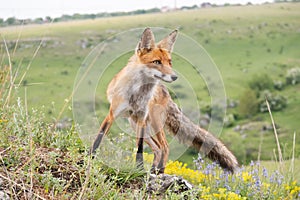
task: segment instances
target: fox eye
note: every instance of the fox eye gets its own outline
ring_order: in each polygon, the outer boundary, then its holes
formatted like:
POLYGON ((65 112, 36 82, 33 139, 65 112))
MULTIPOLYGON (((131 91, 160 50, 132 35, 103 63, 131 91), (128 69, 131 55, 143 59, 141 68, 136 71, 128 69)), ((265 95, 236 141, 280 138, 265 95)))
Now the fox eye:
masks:
POLYGON ((163 63, 159 60, 155 60, 151 62, 158 65, 162 64, 163 63))

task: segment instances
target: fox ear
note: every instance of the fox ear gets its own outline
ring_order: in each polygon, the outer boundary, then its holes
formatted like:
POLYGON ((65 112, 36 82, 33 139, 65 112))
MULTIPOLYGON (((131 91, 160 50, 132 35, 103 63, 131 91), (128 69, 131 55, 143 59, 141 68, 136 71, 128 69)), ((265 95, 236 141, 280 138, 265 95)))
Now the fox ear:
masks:
POLYGON ((157 44, 157 45, 158 48, 162 48, 168 50, 170 52, 172 52, 174 44, 175 43, 178 31, 179 30, 175 30, 172 32, 166 37, 157 44))
POLYGON ((153 33, 150 28, 146 28, 143 33, 141 37, 141 41, 137 44, 136 51, 138 53, 142 53, 144 50, 149 51, 150 51, 150 50, 155 48, 155 39, 153 33))

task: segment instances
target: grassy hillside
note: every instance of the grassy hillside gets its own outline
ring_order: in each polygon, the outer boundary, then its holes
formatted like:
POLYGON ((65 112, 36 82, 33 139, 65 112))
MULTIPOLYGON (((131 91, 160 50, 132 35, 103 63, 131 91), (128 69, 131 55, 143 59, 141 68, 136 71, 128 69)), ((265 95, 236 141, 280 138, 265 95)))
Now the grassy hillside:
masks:
MULTIPOLYGON (((0 45, 1 58, 0 65, 0 198, 23 199, 187 199, 300 199, 299 169, 300 159, 299 120, 300 84, 288 84, 286 76, 289 69, 300 67, 300 34, 300 3, 284 3, 255 6, 229 7, 133 16, 119 17, 59 23, 1 28, 0 32, 3 39, 0 45), (225 118, 219 106, 214 104, 215 113, 211 113, 212 94, 208 91, 216 81, 215 77, 202 77, 191 63, 179 54, 173 55, 173 64, 176 71, 183 75, 178 81, 167 85, 173 93, 175 100, 196 123, 200 120, 193 115, 201 110, 201 121, 205 115, 213 115, 219 124, 224 118, 225 124, 220 136, 238 158, 241 166, 234 175, 226 173, 214 163, 199 158, 196 151, 178 145, 170 138, 171 155, 165 173, 183 177, 195 186, 192 190, 184 191, 176 185, 164 193, 146 191, 149 180, 149 174, 135 168, 134 156, 135 136, 131 134, 127 124, 118 121, 100 149, 101 157, 91 160, 87 154, 90 146, 82 135, 83 125, 76 123, 79 118, 90 122, 92 126, 102 120, 108 109, 108 104, 105 98, 105 89, 112 76, 125 65, 132 51, 118 56, 109 66, 98 79, 84 81, 88 89, 81 90, 77 97, 85 96, 91 92, 96 95, 82 103, 88 111, 97 116, 96 123, 86 115, 80 115, 78 104, 71 105, 76 80, 82 65, 92 61, 93 55, 101 52, 98 44, 115 34, 134 28, 143 28, 147 26, 154 27, 176 28, 202 45, 218 68, 224 82, 228 103, 225 118), (262 92, 266 87, 272 95, 270 105, 282 97, 286 97, 286 107, 272 110, 283 156, 283 161, 279 162, 276 140, 268 112, 258 112, 256 101, 260 101, 262 92), (274 88, 274 81, 283 83, 283 88, 274 88), (195 93, 196 97, 190 98, 190 93, 195 93), (264 160, 256 163, 249 160, 264 160), (75 119, 70 121, 64 117, 75 119), (179 157, 185 150, 185 154, 179 157)), ((148 173, 154 155, 145 154, 145 166, 148 173)), ((118 37, 113 37, 108 40, 118 47, 118 37)), ((98 77, 97 67, 92 70, 93 79, 98 77)), ((185 53, 193 55, 193 49, 187 48, 185 53)), ((199 58, 204 59, 206 55, 203 51, 199 58)))
MULTIPOLYGON (((10 27, 0 29, 1 34, 7 44, 14 72, 18 71, 16 82, 20 84, 13 96, 26 99, 28 107, 39 108, 43 105, 47 120, 59 120, 65 117, 72 117, 71 99, 74 82, 78 70, 85 58, 96 45, 113 35, 132 28, 155 27, 178 28, 180 32, 190 37, 203 46, 217 66, 223 79, 228 100, 238 102, 242 94, 248 86, 249 81, 261 74, 266 74, 274 81, 281 81, 285 84, 285 77, 288 69, 299 66, 300 27, 299 16, 300 4, 296 3, 268 4, 257 6, 227 7, 144 15, 119 17, 38 25, 10 27)), ((259 113, 249 117, 240 116, 239 106, 232 108, 228 108, 226 113, 234 115, 235 119, 232 126, 224 128, 221 137, 233 150, 238 156, 242 163, 258 157, 262 159, 274 159, 273 149, 277 149, 272 130, 262 131, 262 124, 271 125, 268 113, 259 113), (249 127, 242 132, 234 130, 237 125, 249 127)), ((300 115, 298 114, 300 99, 300 84, 296 85, 286 85, 283 90, 273 92, 284 96, 287 100, 287 107, 279 112, 273 113, 278 129, 280 142, 285 156, 290 159, 293 139, 293 133, 297 132, 296 143, 296 153, 299 157, 300 147, 300 141, 298 136, 300 115)), ((212 103, 204 81, 198 81, 196 74, 192 66, 179 57, 174 56, 174 68, 186 74, 197 96, 201 110, 212 103)), ((107 71, 102 83, 98 86, 96 99, 103 105, 97 112, 100 122, 107 111, 107 103, 104 96, 106 85, 115 72, 124 66, 129 55, 125 55, 111 64, 111 71, 107 71)), ((5 50, 5 44, 1 43, 2 66, 8 63, 8 56, 5 50)), ((190 157, 181 159, 191 162, 191 157, 196 155, 192 153, 190 157)), ((182 98, 182 102, 188 102, 188 99, 182 98)), ((113 132, 119 132, 116 127, 113 132)), ((189 105, 193 109, 194 105, 189 105)))
POLYGON ((17 104, 4 107, 1 100, 0 141, 0 199, 124 199, 221 199, 235 199, 239 200, 246 199, 298 199, 300 194, 299 173, 298 169, 299 159, 285 161, 281 164, 277 162, 253 162, 248 166, 241 166, 234 175, 222 170, 215 164, 211 164, 200 159, 194 161, 197 170, 190 169, 185 163, 174 161, 169 161, 165 170, 166 174, 181 176, 193 185, 193 189, 187 191, 176 184, 163 193, 157 191, 149 192, 147 188, 150 181, 148 173, 154 156, 144 153, 146 172, 135 169, 134 155, 130 154, 123 159, 119 159, 123 152, 118 150, 112 151, 105 151, 105 147, 101 146, 101 156, 92 159, 87 155, 88 149, 82 142, 74 126, 63 130, 55 129, 52 123, 45 122, 45 114, 41 111, 35 110, 29 114, 25 103, 19 100, 17 104))

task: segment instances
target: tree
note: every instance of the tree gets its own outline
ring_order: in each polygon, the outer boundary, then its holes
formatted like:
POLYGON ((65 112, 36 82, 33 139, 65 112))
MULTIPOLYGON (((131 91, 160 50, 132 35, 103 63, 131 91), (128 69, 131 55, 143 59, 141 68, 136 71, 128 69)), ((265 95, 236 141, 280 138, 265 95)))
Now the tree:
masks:
POLYGON ((45 18, 46 22, 52 22, 52 18, 50 16, 46 16, 45 18))
POLYGON ((35 20, 34 18, 34 23, 38 24, 42 24, 43 23, 43 19, 41 18, 36 18, 35 20))
POLYGON ((258 111, 258 101, 257 96, 255 91, 249 88, 247 88, 242 94, 240 98, 239 109, 240 115, 244 117, 250 117, 257 113, 258 111))
POLYGON ((8 25, 12 25, 16 23, 16 18, 14 17, 11 17, 7 18, 6 22, 8 25))

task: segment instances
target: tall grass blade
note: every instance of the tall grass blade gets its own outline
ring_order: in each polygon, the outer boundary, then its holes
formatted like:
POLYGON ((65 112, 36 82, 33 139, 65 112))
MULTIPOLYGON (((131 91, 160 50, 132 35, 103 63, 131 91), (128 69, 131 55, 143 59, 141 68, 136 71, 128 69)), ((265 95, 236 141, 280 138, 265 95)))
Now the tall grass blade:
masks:
POLYGON ((10 84, 8 94, 4 104, 4 106, 9 104, 10 100, 11 93, 13 86, 13 79, 12 64, 10 55, 6 41, 4 37, 2 36, 1 36, 4 43, 6 53, 8 58, 9 68, 9 78, 10 84))
POLYGON ((296 136, 296 132, 294 132, 293 138, 293 142, 292 155, 291 162, 291 166, 290 170, 292 175, 292 181, 294 178, 294 173, 295 159, 295 146, 296 136))
POLYGON ((40 42, 34 53, 27 66, 25 71, 22 76, 17 86, 19 87, 23 81, 23 80, 25 77, 31 66, 33 61, 37 55, 37 54, 39 51, 45 39, 44 37, 43 37, 40 42))
POLYGON ((21 37, 23 30, 25 20, 22 20, 22 24, 20 25, 21 29, 19 32, 18 37, 16 41, 16 42, 12 55, 13 58, 14 56, 18 46, 19 41, 21 37))
POLYGON ((278 152, 278 156, 280 168, 282 169, 282 165, 283 167, 282 162, 283 162, 282 153, 279 141, 277 132, 274 120, 272 114, 268 100, 266 98, 266 102, 269 114, 270 114, 270 116, 273 128, 276 141, 278 152))

